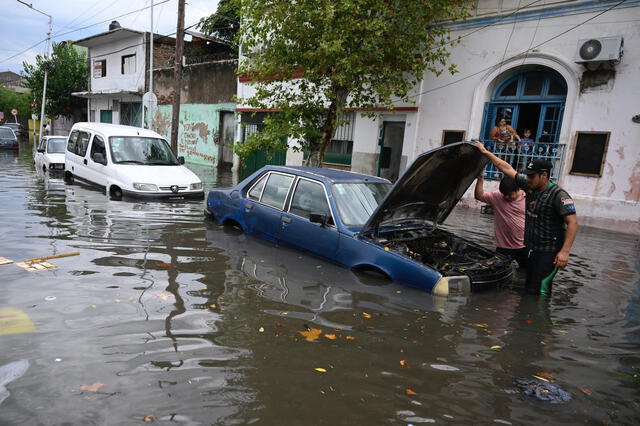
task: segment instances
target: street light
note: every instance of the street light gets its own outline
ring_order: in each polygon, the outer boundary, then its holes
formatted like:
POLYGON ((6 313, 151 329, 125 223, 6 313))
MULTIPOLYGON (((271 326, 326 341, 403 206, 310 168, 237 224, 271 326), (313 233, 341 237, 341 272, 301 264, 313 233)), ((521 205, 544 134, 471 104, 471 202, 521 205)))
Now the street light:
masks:
MULTIPOLYGON (((48 75, 48 71, 49 65, 48 60, 50 44, 52 29, 52 16, 37 9, 32 6, 32 4, 29 4, 21 0, 16 0, 19 2, 33 10, 48 17, 49 29, 47 36, 47 41, 45 51, 45 71, 44 78, 42 99, 40 119, 39 134, 40 139, 42 137, 42 133, 44 117, 44 113, 46 97, 46 92, 48 75)), ((37 145, 37 141, 34 140, 34 145, 37 145)))

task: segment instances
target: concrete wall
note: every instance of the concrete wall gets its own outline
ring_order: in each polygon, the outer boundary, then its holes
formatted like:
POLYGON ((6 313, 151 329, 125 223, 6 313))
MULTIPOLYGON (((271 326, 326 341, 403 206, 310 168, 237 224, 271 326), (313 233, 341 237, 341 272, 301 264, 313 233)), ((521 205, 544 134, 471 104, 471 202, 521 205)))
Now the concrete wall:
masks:
MULTIPOLYGON (((219 104, 181 104, 178 137, 178 155, 184 156, 186 160, 190 162, 217 166, 219 153, 220 111, 235 111, 236 103, 221 103, 219 104)), ((172 105, 160 105, 155 110, 153 120, 153 129, 165 137, 168 142, 170 140, 172 113, 172 105)))
MULTIPOLYGON (((237 59, 190 65, 183 68, 183 84, 181 94, 181 104, 215 104, 231 102, 236 93, 237 81, 236 75, 237 59)), ((173 100, 174 73, 172 68, 154 69, 154 91, 157 95, 159 104, 171 104, 173 100)))

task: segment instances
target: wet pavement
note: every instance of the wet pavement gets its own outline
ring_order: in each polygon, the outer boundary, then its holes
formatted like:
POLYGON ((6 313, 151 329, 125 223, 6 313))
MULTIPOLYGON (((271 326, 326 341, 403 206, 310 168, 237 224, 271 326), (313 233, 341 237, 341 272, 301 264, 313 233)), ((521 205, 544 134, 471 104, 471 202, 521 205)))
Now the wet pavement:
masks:
MULTIPOLYGON (((352 424, 637 424, 640 412, 640 249, 639 237, 581 228, 569 267, 557 276, 551 300, 521 295, 521 274, 512 288, 439 298, 374 277, 360 276, 314 258, 268 244, 203 220, 203 202, 168 203, 112 201, 96 190, 35 173, 29 147, 18 153, 0 152, 0 256, 16 261, 78 251, 80 255, 49 260, 57 269, 28 272, 13 264, 0 266, 0 425, 96 424, 101 425, 142 424, 149 420, 157 424, 352 424), (516 383, 534 381, 550 383, 571 395, 568 401, 554 404, 533 398, 516 383), (27 360, 26 372, 3 375, 2 365, 27 360)), ((491 247, 491 217, 459 208, 448 221, 448 228, 491 247)), ((231 175, 217 176, 215 170, 192 167, 208 188, 231 185, 231 175)))

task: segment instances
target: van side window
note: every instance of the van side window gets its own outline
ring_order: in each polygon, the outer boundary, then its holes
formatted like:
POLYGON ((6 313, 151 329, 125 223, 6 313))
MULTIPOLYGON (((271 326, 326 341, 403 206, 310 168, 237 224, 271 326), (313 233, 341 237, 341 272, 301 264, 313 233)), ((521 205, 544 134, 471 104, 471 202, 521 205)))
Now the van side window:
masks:
POLYGON ((72 152, 70 153, 75 153, 75 149, 76 141, 79 133, 76 129, 76 131, 72 131, 69 137, 67 147, 67 151, 72 152))
POLYGON ((106 150, 104 141, 100 136, 96 135, 95 135, 93 139, 93 142, 91 148, 90 154, 90 158, 93 159, 94 158, 94 154, 98 153, 102 154, 103 157, 106 161, 106 150))
POLYGON ((90 137, 90 134, 86 132, 79 132, 76 142, 76 147, 75 145, 76 150, 75 153, 80 156, 83 157, 85 156, 87 150, 90 137))

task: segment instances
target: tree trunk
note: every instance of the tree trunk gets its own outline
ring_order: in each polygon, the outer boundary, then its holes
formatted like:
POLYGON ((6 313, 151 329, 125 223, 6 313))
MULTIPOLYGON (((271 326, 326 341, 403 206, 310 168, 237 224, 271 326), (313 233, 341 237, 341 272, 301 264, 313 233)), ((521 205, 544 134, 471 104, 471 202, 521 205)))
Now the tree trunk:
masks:
POLYGON ((347 96, 347 92, 343 89, 339 88, 334 88, 335 96, 327 110, 326 117, 322 129, 320 142, 311 144, 310 154, 305 165, 313 167, 322 167, 326 151, 335 131, 335 125, 337 120, 338 110, 343 108, 345 104, 347 96))

